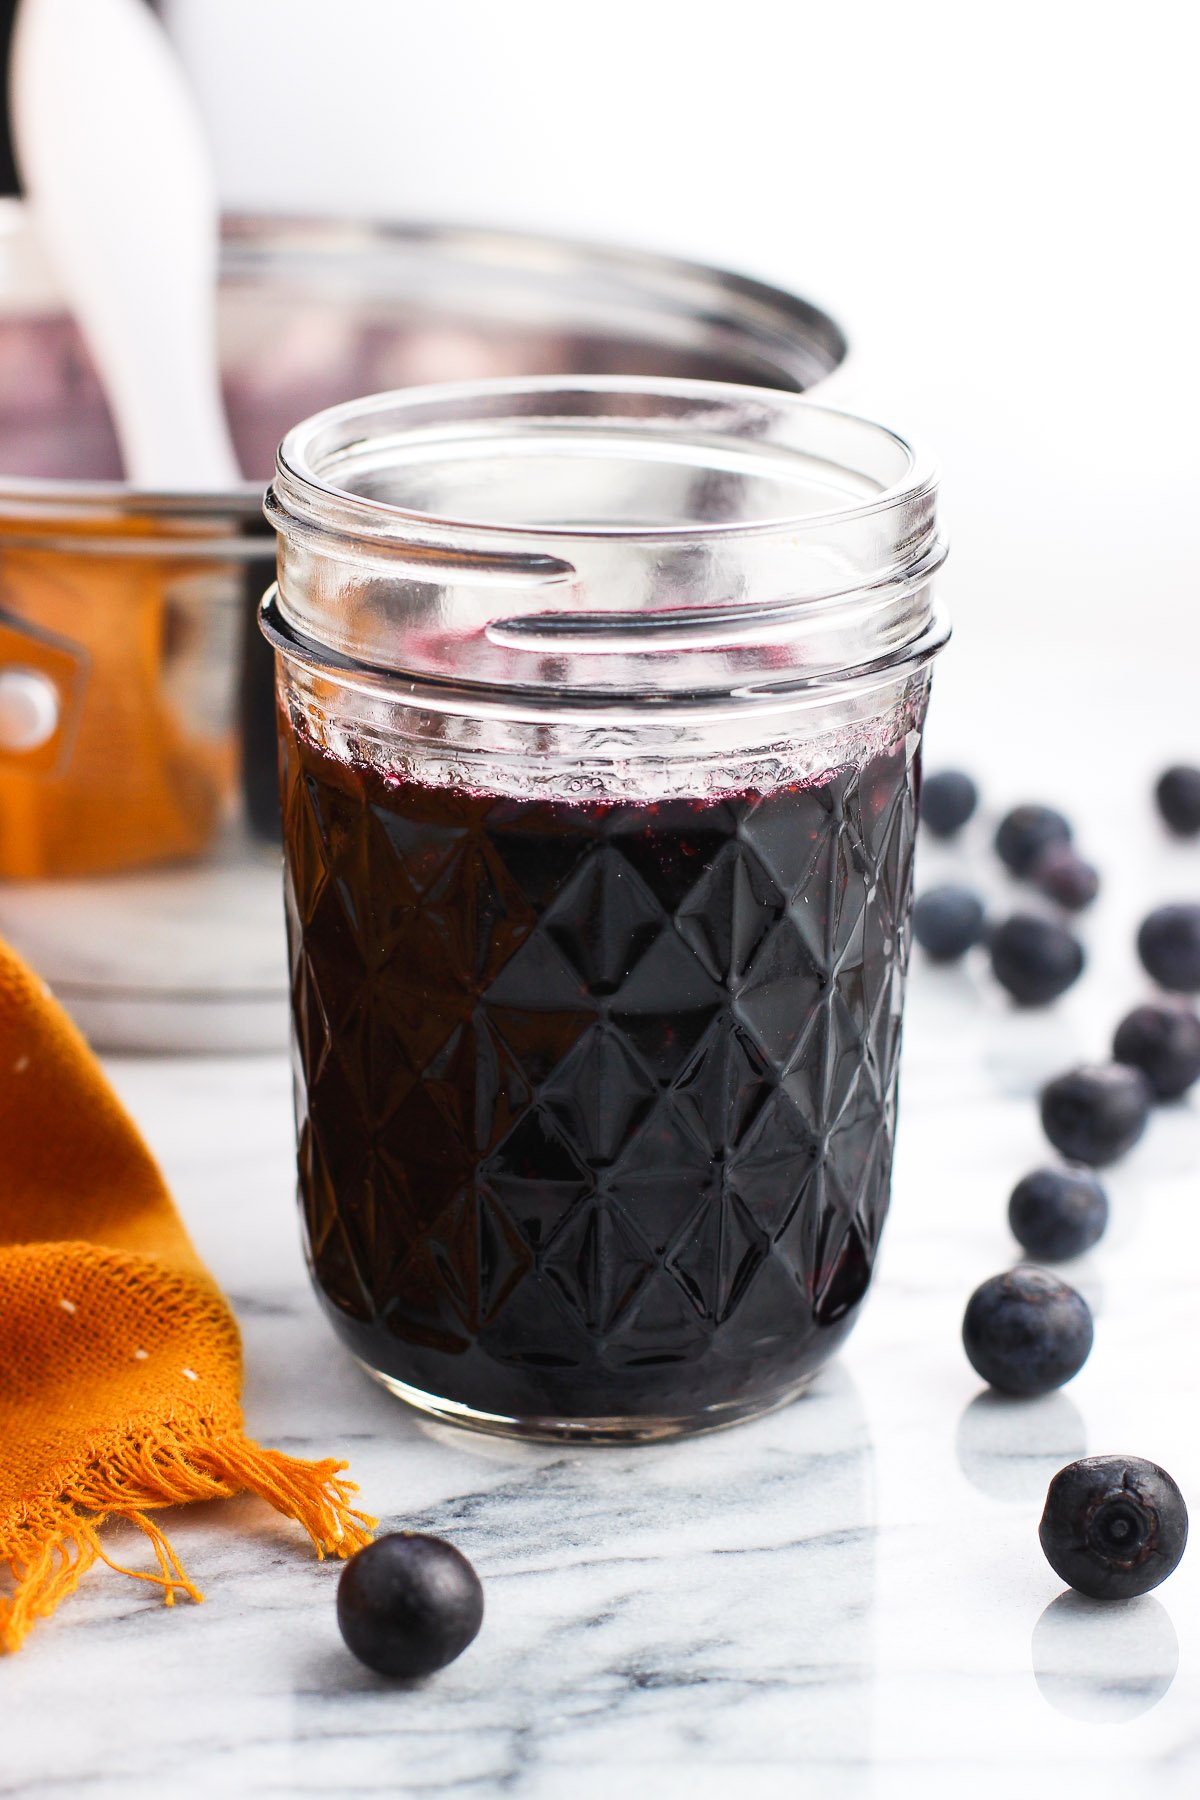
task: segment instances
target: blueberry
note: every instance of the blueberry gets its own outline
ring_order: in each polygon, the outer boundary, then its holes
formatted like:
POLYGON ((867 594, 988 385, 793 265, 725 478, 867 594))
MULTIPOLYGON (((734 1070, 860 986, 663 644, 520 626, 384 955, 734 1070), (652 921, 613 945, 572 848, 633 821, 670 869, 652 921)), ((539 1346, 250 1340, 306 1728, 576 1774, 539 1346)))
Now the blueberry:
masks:
POLYGON ((1171 991, 1192 993, 1200 990, 1200 906, 1191 902, 1160 906, 1148 915, 1139 929, 1137 941, 1138 952, 1145 969, 1159 985, 1171 991))
POLYGON ((995 849, 1001 860, 1019 878, 1029 875, 1039 859, 1051 845, 1070 843, 1072 835, 1071 827, 1061 813, 1044 805, 1026 804, 1012 809, 1001 821, 995 836, 995 849))
POLYGON ((1069 1161, 1099 1168, 1115 1161, 1138 1141, 1145 1130, 1154 1093, 1143 1072, 1120 1063, 1082 1066, 1047 1083, 1041 1095, 1041 1120, 1050 1143, 1069 1161))
POLYGON ((1084 952, 1078 940, 1062 924, 1031 914, 1015 914, 997 926, 991 935, 990 946, 993 974, 1019 1004, 1030 1006, 1046 1005, 1059 997, 1077 980, 1084 966, 1084 952))
POLYGON ((1155 795, 1160 814, 1171 831, 1180 836, 1194 836, 1200 833, 1200 768, 1186 765, 1178 765, 1167 769, 1156 784, 1155 795))
POLYGON ((987 1280, 972 1293, 963 1319, 963 1343, 969 1360, 978 1374, 999 1392, 1022 1397, 1037 1397, 1059 1387, 1079 1372, 1093 1345, 1093 1321, 1087 1304, 1075 1290, 1048 1271, 1023 1265, 987 1280))
POLYGON ((977 785, 966 773, 956 770, 947 770, 925 777, 921 796, 921 821, 936 837, 947 839, 957 834, 975 812, 978 801, 977 785))
POLYGON ((1098 1601, 1135 1598, 1155 1588, 1172 1573, 1182 1558, 1188 1535, 1188 1510, 1174 1479, 1156 1463, 1137 1457, 1093 1456, 1069 1464, 1056 1474, 1049 1487, 1039 1530, 1041 1546, 1054 1572, 1080 1593, 1098 1601))
POLYGON ((1121 1022, 1114 1037, 1113 1052, 1115 1060, 1141 1070, 1159 1100, 1171 1100, 1182 1096, 1200 1076, 1200 1016, 1184 1001, 1161 1001, 1135 1007, 1121 1022))
POLYGON ((416 1677, 431 1674, 457 1658, 477 1636, 483 1617, 483 1590, 473 1567, 453 1545, 429 1535, 404 1533, 385 1534, 351 1556, 340 1578, 337 1594, 337 1622, 347 1646, 358 1659, 379 1674, 397 1677, 416 1677))
POLYGON ((918 897, 913 908, 913 932, 917 942, 932 960, 942 963, 957 960, 984 937, 985 906, 970 889, 947 884, 930 890, 918 897))
POLYGON ((1099 1240, 1107 1227, 1109 1206, 1105 1192, 1094 1176, 1085 1170, 1042 1167, 1023 1177, 1013 1190, 1009 1203, 1009 1222, 1014 1235, 1024 1250, 1040 1261, 1057 1262, 1081 1255, 1099 1240))
POLYGON ((1083 910, 1094 900, 1099 890, 1100 881, 1098 871, 1068 844, 1058 843, 1050 846, 1040 855, 1032 870, 1032 880, 1041 892, 1065 909, 1073 912, 1083 910))

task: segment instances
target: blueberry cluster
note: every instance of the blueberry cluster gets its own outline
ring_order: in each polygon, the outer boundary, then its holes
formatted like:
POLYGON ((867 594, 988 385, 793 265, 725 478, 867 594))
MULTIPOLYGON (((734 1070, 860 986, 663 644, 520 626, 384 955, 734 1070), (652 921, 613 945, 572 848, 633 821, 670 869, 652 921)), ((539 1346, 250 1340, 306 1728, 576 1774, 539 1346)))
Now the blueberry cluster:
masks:
MULTIPOLYGON (((971 888, 947 883, 919 895, 913 912, 914 939, 932 960, 943 963, 956 962, 979 943, 987 943, 994 977, 1019 1006, 1047 1006, 1070 988, 1083 972, 1085 957, 1080 941, 1061 919, 1025 909, 989 926, 982 900, 971 888)), ((994 836, 994 849, 1009 873, 1033 886, 1064 913, 1077 913, 1093 902, 1099 890, 1099 873, 1074 849, 1072 827, 1059 811, 1037 803, 1015 807, 1001 819, 994 836)), ((978 809, 978 792, 974 782, 964 772, 951 770, 928 776, 922 798, 922 825, 943 840, 954 839, 978 809)))
MULTIPOLYGON (((1153 910, 1138 929, 1137 948, 1142 965, 1165 995, 1136 1006, 1115 1029, 1110 1061, 1077 1067, 1048 1082, 1039 1097, 1043 1130, 1064 1163, 1036 1169, 1019 1180, 1009 1198, 1009 1225, 1022 1250, 1032 1259, 983 1282, 969 1298, 963 1321, 963 1345, 972 1367, 996 1391, 1022 1399, 1044 1395, 1076 1376, 1090 1353, 1094 1332, 1091 1310, 1077 1290, 1042 1266, 1078 1257, 1099 1241, 1108 1223, 1108 1198, 1094 1171, 1116 1162, 1141 1138, 1155 1103, 1179 1099, 1200 1077, 1200 1017, 1184 997, 1200 993, 1200 904, 1174 903, 1153 910)), ((1041 1544, 1054 1570, 1081 1592, 1096 1598, 1126 1598, 1146 1592, 1168 1576, 1182 1555, 1187 1533, 1187 1509, 1174 1480, 1155 1464, 1131 1457, 1086 1458, 1059 1472, 1050 1488, 1040 1530, 1041 1544)), ((943 885, 921 894, 914 909, 914 937, 931 961, 952 962, 986 942, 995 978, 1021 1006, 1045 1005, 1066 991, 1084 970, 1084 949, 1062 922, 1025 911, 990 926, 979 894, 961 885, 943 885)), ((994 850, 1010 874, 1031 884, 1066 912, 1077 912, 1096 899, 1100 877, 1074 849, 1071 824, 1054 808, 1026 803, 1007 812, 994 833, 994 850)), ((922 822, 941 839, 955 836, 977 810, 978 792, 968 776, 953 770, 928 780, 922 822)), ((1200 836, 1200 769, 1179 766, 1164 772, 1154 792, 1163 821, 1176 836, 1200 836)))

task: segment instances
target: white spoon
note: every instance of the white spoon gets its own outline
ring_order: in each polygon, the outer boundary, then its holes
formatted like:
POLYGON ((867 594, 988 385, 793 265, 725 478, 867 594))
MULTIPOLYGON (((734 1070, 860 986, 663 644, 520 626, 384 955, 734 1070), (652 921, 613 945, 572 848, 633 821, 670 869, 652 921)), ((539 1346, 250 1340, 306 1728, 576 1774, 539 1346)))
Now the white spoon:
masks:
POLYGON ((164 31, 141 0, 20 0, 11 51, 11 110, 17 159, 37 230, 92 353, 113 413, 127 476, 137 487, 171 491, 227 491, 241 484, 219 390, 215 317, 219 216, 211 161, 197 109, 164 31))

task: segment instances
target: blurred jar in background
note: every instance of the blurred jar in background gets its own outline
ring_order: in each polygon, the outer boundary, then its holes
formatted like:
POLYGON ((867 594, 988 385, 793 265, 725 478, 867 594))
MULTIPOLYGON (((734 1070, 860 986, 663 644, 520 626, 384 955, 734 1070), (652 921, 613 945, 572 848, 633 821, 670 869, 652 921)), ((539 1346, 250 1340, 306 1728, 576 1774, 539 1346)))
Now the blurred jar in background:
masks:
POLYGON ((251 477, 227 496, 139 494, 124 482, 107 408, 79 337, 35 248, 19 201, 0 201, 0 931, 36 966, 96 1042, 107 1047, 256 1049, 286 1042, 286 960, 278 884, 279 829, 271 653, 256 629, 255 609, 274 572, 274 539, 262 516, 262 489, 279 437, 300 416, 374 388, 480 376, 580 372, 693 376, 804 391, 843 367, 847 346, 835 322, 799 298, 696 264, 496 232, 292 220, 227 220, 224 231, 219 316, 224 393, 239 461, 251 477))

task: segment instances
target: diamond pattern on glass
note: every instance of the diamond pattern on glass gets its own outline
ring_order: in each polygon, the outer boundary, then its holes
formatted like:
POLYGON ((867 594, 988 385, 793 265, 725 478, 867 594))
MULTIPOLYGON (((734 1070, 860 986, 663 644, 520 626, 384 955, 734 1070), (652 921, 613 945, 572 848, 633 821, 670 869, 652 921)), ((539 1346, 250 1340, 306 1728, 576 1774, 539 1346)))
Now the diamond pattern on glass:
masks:
POLYGON ((285 816, 302 1194, 313 1271, 334 1313, 372 1335, 369 1360, 409 1381, 455 1385, 470 1405, 525 1405, 540 1383, 559 1411, 665 1403, 710 1352, 731 1389, 774 1371, 791 1382, 826 1355, 829 1330, 851 1316, 865 1289, 887 1203, 914 823, 915 739, 814 786, 731 799, 617 806, 498 798, 383 780, 294 739, 285 743, 285 816))

